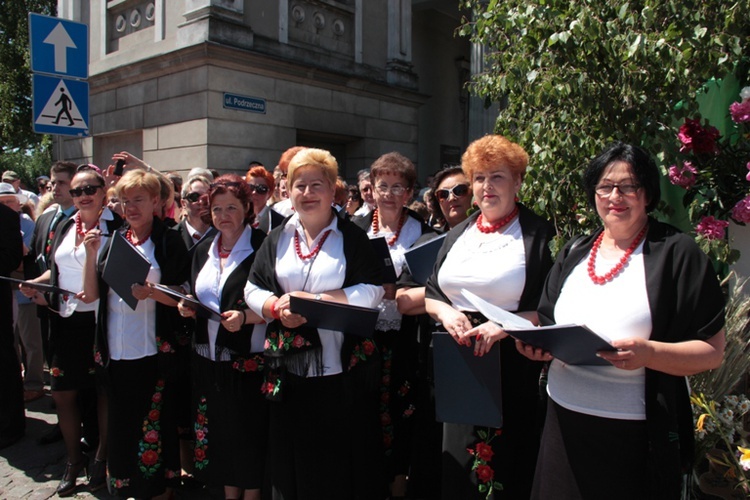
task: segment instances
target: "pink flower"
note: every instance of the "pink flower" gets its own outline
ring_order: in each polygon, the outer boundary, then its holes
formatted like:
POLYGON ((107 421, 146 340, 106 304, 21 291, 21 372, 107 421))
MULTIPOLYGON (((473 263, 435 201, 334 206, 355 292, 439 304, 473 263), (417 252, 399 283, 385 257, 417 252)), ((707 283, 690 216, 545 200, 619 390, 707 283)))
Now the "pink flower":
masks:
POLYGON ((686 119, 684 124, 679 129, 678 137, 682 144, 680 151, 683 152, 693 151, 697 154, 708 153, 718 153, 718 148, 716 142, 720 136, 718 129, 709 125, 702 127, 699 120, 686 119))
POLYGON ((144 434, 144 441, 145 441, 149 443, 155 443, 157 442, 159 438, 159 434, 158 432, 154 430, 150 430, 144 434))
POLYGON ((688 189, 689 189, 695 184, 696 180, 697 169, 691 163, 686 161, 687 162, 683 162, 683 167, 679 168, 675 165, 669 166, 669 179, 672 184, 688 189))
POLYGON ((742 223, 750 223, 750 196, 746 196, 745 198, 741 200, 732 208, 731 217, 736 221, 742 223))
POLYGON ((152 402, 157 403, 161 402, 162 400, 162 396, 160 392, 156 392, 152 397, 152 402))
POLYGON ((292 346, 295 348, 300 348, 304 346, 306 341, 305 340, 301 335, 297 334, 292 341, 292 346))
POLYGON ((737 123, 741 123, 750 122, 750 99, 742 102, 735 102, 730 105, 729 110, 733 121, 737 123))
POLYGON ((746 166, 748 170, 748 173, 746 175, 746 180, 750 182, 750 162, 748 162, 746 166))
POLYGON ((203 441, 203 440, 205 437, 205 432, 202 430, 196 430, 195 435, 197 441, 203 441))
POLYGON ((712 216, 704 216, 696 227, 697 232, 710 240, 719 239, 723 239, 725 236, 725 229, 730 224, 726 221, 716 219, 712 216))

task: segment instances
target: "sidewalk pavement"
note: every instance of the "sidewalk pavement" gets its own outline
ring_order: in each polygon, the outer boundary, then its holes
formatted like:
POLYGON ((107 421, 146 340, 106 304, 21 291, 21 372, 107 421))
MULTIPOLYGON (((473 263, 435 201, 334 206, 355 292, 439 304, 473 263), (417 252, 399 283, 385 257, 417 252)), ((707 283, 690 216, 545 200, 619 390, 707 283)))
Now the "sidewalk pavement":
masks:
MULTIPOLYGON (((26 405, 26 435, 18 442, 0 451, 0 498, 10 500, 42 500, 50 498, 57 498, 55 491, 64 471, 66 460, 65 448, 62 441, 44 445, 38 444, 38 439, 51 430, 57 420, 55 411, 52 407, 52 398, 48 391, 44 397, 26 405)), ((197 500, 223 499, 223 490, 176 489, 174 499, 197 500)), ((113 499, 117 498, 108 494, 106 488, 93 493, 89 492, 85 485, 86 480, 82 475, 78 480, 79 486, 72 499, 113 499)))

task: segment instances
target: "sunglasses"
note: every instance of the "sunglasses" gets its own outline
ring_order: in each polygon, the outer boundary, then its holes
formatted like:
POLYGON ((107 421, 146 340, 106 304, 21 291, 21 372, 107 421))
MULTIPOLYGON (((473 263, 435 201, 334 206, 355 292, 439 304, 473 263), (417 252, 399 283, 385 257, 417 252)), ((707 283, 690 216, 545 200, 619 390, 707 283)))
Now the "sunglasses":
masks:
POLYGON ((469 189, 468 184, 458 184, 449 189, 440 189, 435 192, 435 196, 436 196, 438 200, 445 200, 449 198, 452 193, 456 198, 464 196, 468 193, 469 189))
POLYGON ((252 193, 253 192, 262 195, 267 194, 269 191, 269 187, 265 185, 249 184, 248 185, 252 193))
POLYGON ((243 184, 239 182, 219 182, 217 183, 213 183, 209 185, 210 189, 215 189, 221 187, 226 188, 233 187, 237 188, 241 186, 243 184))
POLYGON ((201 198, 202 194, 197 192, 192 192, 187 194, 184 198, 185 199, 191 203, 196 203, 201 198))
POLYGON ((74 198, 80 197, 84 194, 90 196, 94 195, 98 189, 105 187, 101 185, 91 186, 93 185, 88 185, 81 188, 71 189, 69 191, 70 195, 74 198))

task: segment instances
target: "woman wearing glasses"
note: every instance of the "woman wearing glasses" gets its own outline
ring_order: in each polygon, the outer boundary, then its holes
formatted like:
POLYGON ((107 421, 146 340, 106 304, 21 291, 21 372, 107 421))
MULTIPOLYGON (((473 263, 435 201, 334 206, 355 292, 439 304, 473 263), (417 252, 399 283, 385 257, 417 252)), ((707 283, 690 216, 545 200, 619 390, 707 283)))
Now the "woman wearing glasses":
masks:
POLYGON ((268 202, 274 192, 275 184, 274 176, 262 166, 254 166, 246 173, 246 180, 249 185, 252 195, 252 206, 255 217, 252 228, 256 228, 266 234, 283 222, 284 216, 272 209, 268 204, 268 202))
POLYGON ((468 217, 468 211, 471 207, 472 195, 469 181, 460 166, 443 168, 435 176, 432 184, 433 192, 430 198, 431 210, 435 221, 434 228, 446 232, 457 225, 468 217))
MULTIPOLYGON (((547 281, 538 309, 541 324, 568 323, 584 324, 612 339, 617 351, 598 353, 609 363, 603 366, 572 366, 553 359, 548 380, 549 401, 532 498, 576 499, 605 497, 615 499, 649 498, 680 499, 682 471, 690 470, 693 450, 693 420, 685 376, 719 367, 725 345, 723 295, 709 259, 688 236, 647 216, 660 200, 660 174, 651 156, 639 147, 616 142, 592 160, 582 177, 588 200, 601 219, 603 227, 591 235, 574 239, 561 251, 547 281)), ((550 355, 519 342, 519 350, 532 359, 550 361, 550 355)))
POLYGON ((500 350, 503 427, 499 434, 469 425, 444 424, 442 494, 444 499, 485 497, 477 487, 486 484, 492 470, 495 480, 503 484, 503 490, 495 493, 496 498, 529 498, 539 437, 539 398, 538 381, 542 363, 532 361, 519 354, 512 339, 497 325, 487 321, 463 295, 465 289, 506 310, 515 312, 536 323, 536 308, 546 274, 552 263, 548 244, 554 235, 554 229, 549 223, 515 201, 528 163, 528 155, 520 146, 499 135, 488 135, 471 143, 462 157, 462 168, 469 179, 479 211, 450 230, 438 255, 435 270, 426 287, 426 310, 460 344, 471 346, 474 337, 474 355, 485 355, 496 342, 500 350), (486 447, 483 454, 490 469, 483 469, 480 477, 472 469, 475 457, 466 449, 476 449, 481 444, 486 447), (483 436, 494 436, 487 446, 483 436))
MULTIPOLYGON (((79 390, 95 386, 93 354, 97 303, 96 298, 82 293, 74 295, 52 294, 50 298, 50 369, 52 394, 55 401, 59 424, 66 447, 67 461, 65 472, 57 490, 58 496, 70 496, 76 491, 76 479, 80 471, 87 468, 88 462, 80 447, 81 431, 81 415, 77 399, 79 390)), ((87 234, 96 233, 106 240, 122 224, 122 220, 105 207, 106 197, 104 178, 94 170, 84 165, 78 169, 70 184, 70 193, 77 211, 75 215, 61 223, 52 240, 50 255, 50 269, 32 281, 50 284, 75 293, 84 289, 83 279, 86 250, 82 244, 87 234)), ((89 485, 94 491, 106 485, 106 397, 99 391, 100 438, 94 464, 88 471, 91 475, 89 485)), ((27 288, 21 288, 25 295, 33 296, 37 291, 27 288)))
MULTIPOLYGON (((416 316, 404 316, 399 312, 396 300, 396 283, 384 283, 385 295, 378 307, 380 311, 375 339, 383 360, 380 392, 387 397, 381 399, 378 411, 380 416, 383 450, 385 454, 385 476, 390 484, 392 497, 403 497, 406 493, 406 479, 409 471, 413 415, 415 407, 414 391, 418 357, 416 316)), ((376 208, 366 216, 354 218, 354 222, 365 230, 370 238, 385 238, 397 282, 407 270, 404 253, 424 235, 434 235, 432 229, 424 223, 420 216, 408 210, 405 206, 411 198, 416 177, 416 170, 411 160, 396 152, 381 155, 371 166, 370 177, 376 208)))
POLYGON ((335 158, 326 150, 307 148, 298 152, 289 163, 288 180, 294 214, 269 234, 258 252, 245 291, 246 303, 255 313, 267 319, 265 354, 266 358, 264 391, 271 400, 270 439, 270 469, 274 497, 289 500, 300 498, 352 499, 358 493, 378 494, 369 489, 373 472, 361 466, 364 454, 363 445, 377 439, 377 435, 365 426, 358 404, 368 393, 363 386, 377 377, 377 356, 371 339, 344 332, 313 328, 305 325, 306 318, 290 311, 290 296, 373 307, 380 302, 383 293, 380 284, 381 270, 365 234, 352 223, 339 217, 332 205, 338 168, 335 158))
POLYGON ((144 498, 155 497, 164 493, 169 479, 180 478, 179 451, 173 372, 176 368, 176 301, 152 287, 150 283, 178 286, 187 281, 189 273, 188 253, 178 233, 170 230, 153 214, 161 207, 159 178, 154 174, 139 169, 129 171, 116 183, 117 195, 123 206, 126 223, 118 232, 151 264, 145 284, 133 283, 131 293, 138 301, 134 311, 103 279, 102 272, 111 247, 111 239, 104 246, 99 234, 90 231, 84 241, 86 246, 85 295, 91 298, 99 298, 95 357, 104 372, 107 385, 109 408, 108 431, 108 462, 109 484, 118 496, 144 498))
MULTIPOLYGON (((261 392, 265 323, 245 305, 243 290, 256 254, 266 234, 252 228, 252 187, 239 176, 231 174, 217 178, 207 193, 207 203, 217 235, 208 237, 197 246, 193 258, 190 286, 199 301, 217 311, 221 311, 222 320, 198 317, 193 345, 194 354, 192 361, 194 402, 192 411, 195 433, 194 461, 197 477, 211 485, 223 485, 226 499, 259 500, 263 479, 268 433, 268 404, 261 392)), ((195 317, 195 311, 183 302, 178 306, 182 317, 195 317)))

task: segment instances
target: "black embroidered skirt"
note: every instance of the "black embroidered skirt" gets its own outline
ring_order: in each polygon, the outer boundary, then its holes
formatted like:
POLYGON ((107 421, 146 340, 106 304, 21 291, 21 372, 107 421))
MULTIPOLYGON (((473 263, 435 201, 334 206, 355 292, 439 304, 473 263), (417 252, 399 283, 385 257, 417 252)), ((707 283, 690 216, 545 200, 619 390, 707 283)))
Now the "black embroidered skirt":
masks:
POLYGON ((263 354, 244 360, 215 362, 194 353, 192 357, 193 387, 193 431, 195 438, 193 456, 196 477, 207 484, 239 487, 243 489, 257 489, 263 486, 267 450, 269 417, 268 403, 261 391, 262 371, 258 371, 263 354))
POLYGON ((58 313, 50 312, 50 331, 49 346, 51 390, 55 391, 76 390, 93 387, 95 382, 95 369, 93 352, 96 321, 95 312, 75 312, 69 317, 61 317, 58 313))

